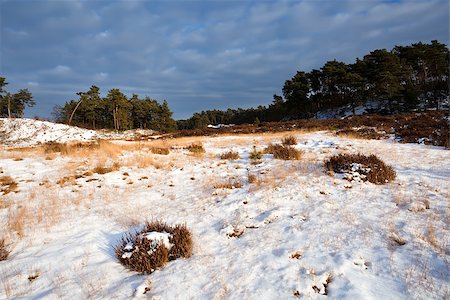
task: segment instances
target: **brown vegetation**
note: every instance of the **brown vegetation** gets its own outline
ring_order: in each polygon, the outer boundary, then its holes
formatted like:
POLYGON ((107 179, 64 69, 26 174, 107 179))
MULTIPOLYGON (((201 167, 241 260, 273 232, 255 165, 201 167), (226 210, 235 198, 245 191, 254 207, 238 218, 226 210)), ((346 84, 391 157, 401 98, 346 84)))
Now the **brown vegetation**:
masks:
POLYGON ((3 261, 7 259, 10 253, 10 250, 9 250, 7 245, 4 239, 0 239, 0 261, 3 261))
POLYGON ((290 146, 295 145, 297 144, 297 140, 295 136, 291 135, 287 136, 282 139, 282 145, 286 146, 290 146))
POLYGON ((17 189, 18 184, 17 183, 12 177, 8 176, 0 176, 0 192, 4 195, 9 194, 7 193, 15 192, 17 189))
POLYGON ((131 270, 144 273, 152 273, 157 269, 162 267, 170 261, 182 257, 189 258, 192 254, 193 245, 192 240, 192 235, 189 229, 184 225, 170 226, 161 221, 154 221, 152 222, 146 222, 144 229, 139 232, 126 234, 114 249, 117 257, 122 264, 131 270), (164 232, 170 234, 169 241, 172 245, 169 250, 162 242, 158 244, 144 236, 150 232, 164 232))
POLYGON ((222 159, 235 160, 240 158, 240 156, 238 152, 230 151, 220 154, 220 158, 222 159))
POLYGON ((331 157, 324 165, 326 170, 329 172, 344 173, 351 173, 356 172, 362 175, 360 180, 371 182, 377 184, 382 184, 393 181, 396 177, 396 173, 393 168, 387 165, 377 157, 374 155, 367 156, 360 154, 341 154, 331 157))
POLYGON ((290 146, 281 145, 277 144, 269 144, 267 148, 263 152, 270 154, 274 154, 273 155, 275 159, 292 160, 298 160, 302 157, 303 152, 294 148, 290 146))

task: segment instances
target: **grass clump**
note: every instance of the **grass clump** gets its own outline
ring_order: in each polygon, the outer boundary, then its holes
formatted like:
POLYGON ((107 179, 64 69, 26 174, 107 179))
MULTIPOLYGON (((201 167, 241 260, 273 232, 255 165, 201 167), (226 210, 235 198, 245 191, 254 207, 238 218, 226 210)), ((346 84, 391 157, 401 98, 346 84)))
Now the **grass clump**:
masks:
POLYGON ((170 151, 169 152, 169 148, 165 147, 166 148, 160 147, 154 147, 150 149, 153 154, 166 155, 168 155, 170 151))
POLYGON ((192 234, 186 225, 180 225, 170 226, 161 221, 147 222, 141 231, 133 233, 129 233, 124 236, 117 246, 114 247, 115 253, 119 261, 130 270, 149 274, 160 268, 165 266, 168 262, 181 257, 187 258, 192 255, 192 234))
POLYGON ((216 183, 214 184, 214 188, 217 189, 229 189, 242 188, 242 184, 240 181, 236 180, 228 180, 228 181, 216 183))
POLYGON ((345 174, 347 179, 351 181, 352 180, 358 179, 362 181, 368 181, 375 184, 384 184, 392 181, 396 178, 396 173, 392 167, 387 165, 376 156, 374 155, 367 156, 360 154, 341 154, 331 157, 324 165, 326 170, 330 172, 343 173, 345 174))
POLYGON ((12 177, 8 176, 1 176, 0 179, 0 192, 4 195, 9 194, 7 193, 15 192, 17 189, 18 184, 17 183, 12 177))
POLYGON ((220 154, 220 159, 224 159, 233 160, 239 159, 240 157, 239 153, 234 151, 230 151, 220 154))
POLYGON ((0 239, 0 261, 3 261, 7 259, 10 253, 10 250, 8 248, 4 239, 0 239))
POLYGON ((112 166, 108 167, 102 166, 104 165, 98 164, 92 171, 92 173, 104 174, 109 173, 115 171, 116 171, 120 168, 120 164, 116 162, 114 162, 112 166))
POLYGON ((275 159, 292 160, 297 160, 301 159, 303 152, 294 148, 290 146, 281 145, 277 144, 269 144, 267 148, 266 148, 264 152, 269 154, 273 154, 273 155, 275 159))
POLYGON ((285 137, 282 140, 282 144, 285 146, 290 146, 295 145, 297 144, 297 140, 295 136, 290 135, 285 137))
POLYGON ((203 143, 194 143, 187 146, 186 149, 192 153, 204 153, 206 152, 202 144, 203 143))

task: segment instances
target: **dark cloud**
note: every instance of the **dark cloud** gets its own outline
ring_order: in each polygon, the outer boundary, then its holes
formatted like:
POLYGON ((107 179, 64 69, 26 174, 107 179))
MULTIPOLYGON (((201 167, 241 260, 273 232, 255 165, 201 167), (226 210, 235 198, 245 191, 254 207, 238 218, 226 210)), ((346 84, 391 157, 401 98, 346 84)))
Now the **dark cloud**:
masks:
POLYGON ((53 106, 75 97, 76 92, 88 89, 91 84, 99 85, 105 95, 109 88, 118 87, 127 94, 136 93, 159 99, 167 99, 177 118, 184 118, 199 110, 234 107, 248 107, 270 103, 273 93, 280 93, 283 82, 300 69, 307 70, 320 67, 326 60, 336 59, 350 62, 374 49, 404 45, 419 41, 428 42, 434 39, 449 44, 449 5, 447 0, 415 1, 367 1, 353 0, 331 1, 94 1, 1 1, 1 26, 0 73, 10 81, 9 91, 27 87, 33 92, 38 105, 27 112, 28 117, 34 115, 49 116, 53 106))

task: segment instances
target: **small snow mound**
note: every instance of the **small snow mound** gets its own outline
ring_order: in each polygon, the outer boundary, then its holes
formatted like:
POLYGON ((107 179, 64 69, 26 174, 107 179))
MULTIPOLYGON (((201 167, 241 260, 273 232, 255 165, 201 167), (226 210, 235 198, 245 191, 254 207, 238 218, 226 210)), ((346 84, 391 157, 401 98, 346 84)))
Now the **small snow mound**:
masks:
POLYGON ((172 237, 172 235, 166 232, 160 232, 154 231, 152 232, 143 233, 142 236, 152 242, 151 245, 150 249, 148 250, 148 254, 150 254, 154 252, 161 244, 163 245, 169 250, 172 248, 173 244, 169 242, 172 237))

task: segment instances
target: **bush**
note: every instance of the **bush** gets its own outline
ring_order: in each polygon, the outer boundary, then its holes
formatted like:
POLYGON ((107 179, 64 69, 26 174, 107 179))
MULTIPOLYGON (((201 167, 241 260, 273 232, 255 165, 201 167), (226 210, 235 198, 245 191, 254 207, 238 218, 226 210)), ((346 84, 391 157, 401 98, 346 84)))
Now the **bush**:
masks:
POLYGON ((169 154, 169 150, 168 148, 154 147, 150 149, 153 154, 167 155, 169 154))
POLYGON ((289 136, 287 136, 282 139, 282 144, 285 146, 289 146, 296 145, 297 143, 297 138, 291 135, 289 136))
POLYGON ((290 146, 286 146, 275 144, 269 144, 267 148, 266 148, 264 152, 269 154, 273 154, 273 155, 275 159, 292 160, 297 160, 301 159, 302 151, 296 149, 290 146))
POLYGON ((10 253, 10 252, 7 248, 7 247, 6 243, 4 239, 0 239, 0 261, 6 260, 8 257, 10 253))
POLYGON ((17 189, 18 185, 17 183, 12 177, 8 176, 0 176, 0 194, 1 192, 4 196, 5 195, 11 192, 15 192, 17 189))
POLYGON ((186 147, 187 150, 193 153, 205 153, 205 150, 202 144, 200 143, 194 143, 186 147))
POLYGON ((377 184, 382 184, 393 181, 396 177, 396 173, 391 166, 387 165, 377 157, 374 155, 367 156, 360 154, 339 154, 339 155, 331 157, 324 165, 327 171, 339 173, 345 173, 347 179, 352 180, 358 178, 363 181, 368 181, 377 184))
POLYGON ((224 159, 235 160, 240 158, 240 156, 238 152, 230 151, 223 153, 220 155, 221 160, 222 159, 224 159))
POLYGON ((192 254, 192 235, 186 225, 182 225, 170 226, 161 221, 154 221, 145 223, 144 229, 139 232, 126 234, 114 249, 117 257, 122 264, 131 270, 144 273, 152 273, 157 269, 165 266, 168 262, 181 257, 189 258, 192 254))

